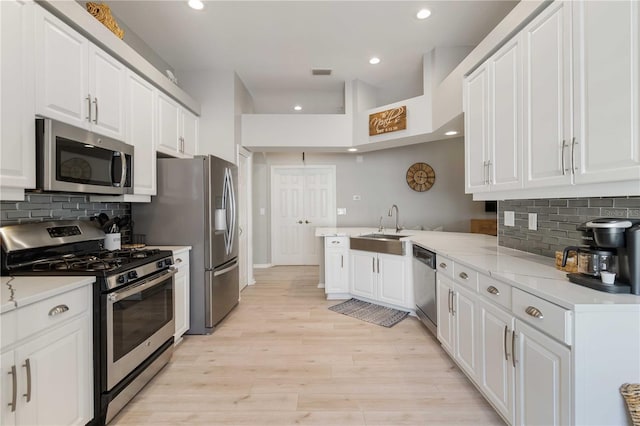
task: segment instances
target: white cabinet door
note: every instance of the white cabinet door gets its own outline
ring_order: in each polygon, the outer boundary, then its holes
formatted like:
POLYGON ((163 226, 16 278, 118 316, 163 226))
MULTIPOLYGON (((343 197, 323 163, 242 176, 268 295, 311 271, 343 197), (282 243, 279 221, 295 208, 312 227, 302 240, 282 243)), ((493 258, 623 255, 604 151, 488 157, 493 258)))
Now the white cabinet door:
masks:
POLYGON ((575 149, 575 183, 605 182, 640 179, 640 79, 639 75, 640 59, 640 4, 637 0, 614 1, 598 1, 572 2, 573 11, 574 71, 574 120, 576 144, 575 149))
POLYGON ((491 190, 503 190, 516 189, 522 187, 521 171, 522 156, 521 152, 522 140, 522 121, 521 70, 522 62, 520 36, 511 40, 494 55, 489 59, 490 75, 490 102, 491 108, 489 122, 489 137, 490 161, 488 168, 491 190))
POLYGON ((162 153, 179 157, 182 156, 180 150, 181 145, 179 129, 180 107, 174 100, 162 92, 158 92, 157 102, 158 106, 158 129, 157 150, 162 153))
POLYGON ((452 313, 453 298, 454 294, 453 291, 454 285, 453 281, 442 273, 438 272, 436 276, 437 280, 436 294, 437 300, 437 337, 444 349, 448 351, 453 357, 454 336, 455 330, 454 321, 452 313))
POLYGON ((325 254, 325 293, 329 294, 334 293, 349 293, 348 261, 349 263, 348 252, 345 250, 326 249, 325 254))
POLYGON ((14 359, 14 351, 8 351, 0 355, 0 372, 2 379, 0 382, 0 424, 7 426, 15 425, 16 421, 16 407, 18 399, 22 394, 18 392, 19 381, 17 376, 18 372, 18 367, 14 359))
MULTIPOLYGON (((17 198, 9 196, 10 188, 22 189, 35 187, 35 145, 33 141, 35 132, 34 111, 34 88, 33 83, 34 75, 33 50, 33 22, 34 4, 30 1, 1 1, 0 6, 0 61, 2 65, 0 71, 0 144, 0 183, 2 187, 2 200, 17 198)), ((19 200, 23 200, 23 192, 19 191, 16 195, 19 200)))
POLYGON ((482 391, 492 404, 509 423, 513 425, 514 417, 514 370, 512 362, 510 342, 514 325, 514 317, 481 298, 479 302, 480 321, 479 326, 480 376, 478 381, 482 391))
POLYGON ((92 106, 91 121, 92 130, 101 134, 120 140, 124 140, 125 132, 125 110, 124 105, 126 73, 126 67, 114 58, 93 44, 89 44, 89 92, 92 96, 91 102, 92 106))
POLYGON ((183 147, 182 148, 184 154, 191 156, 195 155, 198 151, 199 124, 199 120, 197 116, 181 107, 181 127, 182 129, 181 134, 183 147))
POLYGON ((373 253, 356 251, 352 250, 350 255, 351 259, 350 265, 351 275, 351 293, 360 296, 372 299, 376 296, 376 282, 377 278, 376 267, 377 256, 373 253))
POLYGON ((458 363, 472 379, 477 380, 478 372, 478 365, 479 361, 477 331, 478 330, 477 295, 459 286, 454 286, 455 292, 453 316, 455 325, 454 340, 455 341, 454 348, 455 358, 458 363))
POLYGON ((570 157, 571 153, 571 41, 570 37, 571 17, 569 2, 559 1, 550 5, 523 30, 524 62, 524 149, 526 181, 524 186, 531 187, 566 185, 571 183, 570 157))
POLYGON ((516 350, 514 354, 516 366, 516 425, 567 425, 571 423, 571 354, 568 348, 516 319, 515 324, 516 350))
POLYGON ((61 327, 55 329, 43 336, 35 339, 15 349, 16 367, 26 387, 22 388, 17 410, 17 423, 33 425, 84 425, 93 418, 93 394, 91 328, 91 316, 87 313, 61 327), (30 381, 30 402, 22 394, 29 394, 29 379, 30 381))
POLYGON ((88 73, 88 40, 42 8, 36 6, 35 11, 36 15, 35 26, 36 114, 59 120, 78 127, 89 128, 89 111, 90 107, 88 73))
POLYGON ((175 319, 175 329, 174 340, 175 344, 179 343, 182 339, 183 334, 189 329, 190 325, 190 267, 189 250, 182 250, 173 252, 175 265, 177 272, 174 279, 175 285, 174 311, 175 319))
POLYGON ((155 150, 156 132, 156 100, 155 89, 141 77, 131 71, 127 71, 127 99, 126 103, 127 119, 127 142, 135 147, 134 168, 134 194, 145 195, 156 195, 156 154, 155 150))
POLYGON ((407 297, 405 265, 405 257, 401 256, 385 254, 378 254, 376 262, 377 273, 378 299, 387 303, 407 307, 407 297))
POLYGON ((490 189, 488 176, 489 146, 489 86, 488 65, 485 63, 464 80, 464 103, 465 125, 465 140, 466 192, 471 193, 488 191, 490 189))

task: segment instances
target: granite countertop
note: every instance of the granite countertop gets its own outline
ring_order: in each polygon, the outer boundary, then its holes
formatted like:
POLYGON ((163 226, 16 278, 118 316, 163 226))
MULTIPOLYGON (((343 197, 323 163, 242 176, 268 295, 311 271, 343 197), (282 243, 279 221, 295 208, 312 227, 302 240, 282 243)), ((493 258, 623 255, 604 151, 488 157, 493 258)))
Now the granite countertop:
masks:
POLYGON ((4 313, 45 299, 95 282, 95 277, 91 276, 22 276, 16 277, 2 276, 0 290, 0 313, 4 313))
MULTIPOLYGON (((522 290, 541 297, 565 308, 580 311, 590 311, 618 309, 640 310, 640 296, 611 294, 594 290, 571 283, 566 277, 566 273, 555 268, 555 259, 498 246, 496 237, 479 234, 409 230, 403 230, 398 233, 407 237, 402 239, 424 247, 437 253, 451 258, 455 261, 522 290)), ((316 236, 356 236, 379 231, 375 228, 316 228, 316 236)), ((394 230, 386 230, 386 233, 395 234, 394 230)))

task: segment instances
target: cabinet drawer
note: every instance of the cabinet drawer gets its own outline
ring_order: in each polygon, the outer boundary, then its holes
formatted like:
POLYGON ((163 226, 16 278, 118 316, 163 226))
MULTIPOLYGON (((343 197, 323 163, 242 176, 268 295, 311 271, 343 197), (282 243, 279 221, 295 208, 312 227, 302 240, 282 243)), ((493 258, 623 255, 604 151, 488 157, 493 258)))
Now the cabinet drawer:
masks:
POLYGON ((20 340, 54 325, 76 316, 90 308, 91 293, 92 285, 87 285, 68 292, 34 303, 17 310, 18 332, 17 338, 20 340))
POLYGON ((510 285, 497 281, 492 278, 482 274, 479 274, 479 293, 486 297, 488 299, 503 306, 504 307, 510 310, 511 308, 512 289, 510 285))
POLYGON ((455 282, 473 291, 478 292, 478 272, 470 268, 460 264, 461 263, 456 263, 454 269, 454 278, 455 282))
POLYGON ((437 254, 436 258, 436 262, 437 272, 445 275, 453 279, 454 275, 454 261, 444 256, 437 254))
POLYGON ((515 315, 528 323, 553 337, 571 346, 572 311, 566 309, 513 287, 512 292, 512 310, 515 315))
POLYGON ((328 248, 335 248, 348 249, 349 247, 348 237, 325 237, 325 247, 328 248))
POLYGON ((13 311, 6 312, 0 315, 0 350, 12 344, 16 341, 17 317, 17 310, 11 310, 13 311))

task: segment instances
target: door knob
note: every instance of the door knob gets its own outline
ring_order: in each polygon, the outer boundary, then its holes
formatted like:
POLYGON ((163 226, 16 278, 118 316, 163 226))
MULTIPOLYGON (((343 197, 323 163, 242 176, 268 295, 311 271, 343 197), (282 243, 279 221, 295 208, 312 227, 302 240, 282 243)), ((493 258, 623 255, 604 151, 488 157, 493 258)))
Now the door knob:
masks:
POLYGON ((306 220, 305 219, 304 223, 307 224, 312 223, 310 221, 306 220))
POLYGON ((304 222, 301 220, 300 220, 296 223, 301 224, 304 222))

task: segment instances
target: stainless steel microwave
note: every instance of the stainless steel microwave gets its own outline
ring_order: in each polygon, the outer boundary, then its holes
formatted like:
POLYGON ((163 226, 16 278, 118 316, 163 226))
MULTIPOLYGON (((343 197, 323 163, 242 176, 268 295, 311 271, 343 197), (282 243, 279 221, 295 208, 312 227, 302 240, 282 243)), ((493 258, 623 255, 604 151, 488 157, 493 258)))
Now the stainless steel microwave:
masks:
POLYGON ((133 190, 133 161, 134 147, 123 142, 96 134, 92 132, 50 119, 37 118, 36 123, 36 159, 37 163, 36 174, 38 190, 74 192, 97 194, 131 194, 133 190))

